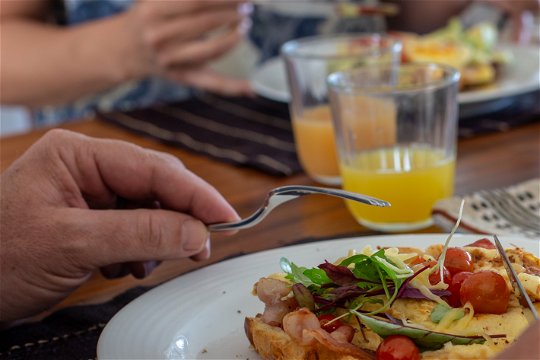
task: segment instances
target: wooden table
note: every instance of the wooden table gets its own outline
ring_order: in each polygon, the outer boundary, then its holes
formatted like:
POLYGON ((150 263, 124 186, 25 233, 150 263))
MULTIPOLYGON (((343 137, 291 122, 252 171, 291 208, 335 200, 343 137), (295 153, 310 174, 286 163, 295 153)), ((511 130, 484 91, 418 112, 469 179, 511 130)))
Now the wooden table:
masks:
MULTIPOLYGON (((131 277, 115 280, 106 280, 97 274, 62 303, 59 307, 77 304, 102 302, 134 286, 157 284, 186 272, 230 257, 310 240, 333 237, 368 234, 373 232, 358 225, 348 212, 341 200, 329 197, 312 196, 300 199, 284 205, 255 228, 242 231, 229 238, 213 237, 212 254, 210 261, 197 263, 187 259, 163 263, 151 276, 143 280, 137 280, 131 277)), ((511 185, 540 175, 540 121, 505 132, 496 133, 460 140, 458 147, 456 194, 463 195, 477 190, 511 185)), ((89 120, 64 126, 65 128, 95 137, 119 139, 173 154, 181 159, 187 167, 216 187, 232 204, 241 216, 247 216, 259 206, 268 190, 274 187, 291 184, 315 184, 303 174, 284 178, 272 177, 251 169, 236 167, 146 139, 97 120, 89 120)), ((0 169, 5 169, 46 131, 35 131, 24 135, 1 139, 1 158, 0 169)), ((440 228, 432 227, 421 232, 441 232, 440 228)))

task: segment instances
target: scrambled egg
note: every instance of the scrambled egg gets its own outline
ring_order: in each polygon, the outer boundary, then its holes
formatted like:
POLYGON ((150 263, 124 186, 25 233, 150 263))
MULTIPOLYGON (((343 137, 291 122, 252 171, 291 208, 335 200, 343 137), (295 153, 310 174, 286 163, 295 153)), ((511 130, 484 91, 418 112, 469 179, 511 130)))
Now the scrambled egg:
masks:
MULTIPOLYGON (((475 314, 453 321, 442 329, 438 324, 432 322, 430 317, 433 309, 437 304, 430 300, 398 299, 388 312, 391 316, 425 329, 463 336, 481 335, 487 338, 485 344, 455 345, 448 343, 441 349, 434 351, 425 351, 421 353, 423 359, 485 359, 493 357, 516 339, 528 325, 528 320, 514 293, 503 265, 496 249, 487 249, 474 247, 465 247, 464 249, 471 254, 475 265, 474 271, 487 270, 495 271, 503 276, 507 281, 511 294, 508 310, 503 314, 475 314), (502 338, 491 338, 487 335, 502 335, 506 336, 502 338)), ((540 278, 538 270, 540 269, 540 260, 533 255, 519 248, 506 249, 506 251, 519 277, 531 298, 538 312, 540 312, 540 278)), ((375 351, 382 340, 378 335, 363 327, 355 336, 353 342, 360 347, 375 351)), ((425 254, 437 258, 442 250, 442 245, 434 245, 426 249, 425 254)))

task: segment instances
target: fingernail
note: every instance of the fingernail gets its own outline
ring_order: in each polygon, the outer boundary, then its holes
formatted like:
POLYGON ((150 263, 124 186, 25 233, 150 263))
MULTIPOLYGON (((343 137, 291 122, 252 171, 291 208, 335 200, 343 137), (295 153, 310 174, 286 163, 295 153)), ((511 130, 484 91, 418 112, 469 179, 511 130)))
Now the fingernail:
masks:
POLYGON ((182 234, 183 250, 190 253, 190 254, 199 252, 203 249, 208 238, 208 232, 205 226, 200 221, 192 220, 185 220, 182 225, 182 234))
POLYGON ((211 254, 211 250, 210 239, 208 239, 203 250, 200 252, 192 256, 190 256, 191 259, 195 261, 201 261, 209 259, 211 254))
POLYGON ((249 2, 244 2, 246 3, 239 4, 237 8, 238 13, 242 16, 248 16, 252 14, 254 9, 254 8, 253 4, 249 2))
POLYGON ((206 260, 210 258, 211 252, 211 245, 210 240, 209 238, 206 242, 205 246, 202 252, 202 256, 203 260, 206 260))
POLYGON ((249 18, 245 18, 239 23, 238 28, 238 32, 242 35, 246 35, 249 31, 251 28, 252 24, 252 20, 249 18))

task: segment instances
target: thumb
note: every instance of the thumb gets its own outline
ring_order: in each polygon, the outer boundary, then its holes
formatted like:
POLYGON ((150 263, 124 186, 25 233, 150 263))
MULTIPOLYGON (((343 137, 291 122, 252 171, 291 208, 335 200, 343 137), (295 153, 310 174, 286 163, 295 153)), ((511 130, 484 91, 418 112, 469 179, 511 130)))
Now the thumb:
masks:
POLYGON ((176 259, 195 255, 204 250, 209 238, 209 233, 206 227, 202 222, 191 216, 173 211, 152 209, 122 210, 102 210, 98 211, 71 209, 85 214, 77 217, 82 223, 77 224, 80 243, 84 251, 79 250, 81 265, 90 265, 97 267, 118 263, 136 261, 163 260, 176 259))

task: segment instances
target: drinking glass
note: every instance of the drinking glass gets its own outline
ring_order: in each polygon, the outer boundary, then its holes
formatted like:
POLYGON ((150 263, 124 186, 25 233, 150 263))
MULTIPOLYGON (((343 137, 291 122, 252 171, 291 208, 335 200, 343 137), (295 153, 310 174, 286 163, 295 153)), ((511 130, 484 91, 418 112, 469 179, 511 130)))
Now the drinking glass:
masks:
POLYGON ((376 65, 331 74, 328 78, 331 106, 341 173, 344 189, 384 199, 392 203, 390 208, 366 208, 347 202, 347 206, 358 222, 369 228, 384 231, 411 231, 432 225, 431 210, 435 202, 453 195, 456 151, 458 104, 457 100, 459 72, 451 67, 435 64, 411 64, 391 67, 376 65))
POLYGON ((317 36, 289 41, 282 46, 281 52, 284 59, 291 98, 289 105, 291 115, 296 148, 300 163, 309 176, 320 183, 332 185, 338 185, 342 182, 340 178, 330 111, 326 79, 329 74, 337 71, 375 63, 383 63, 393 65, 399 63, 401 52, 401 43, 392 38, 376 34, 355 34, 351 35, 317 36))

